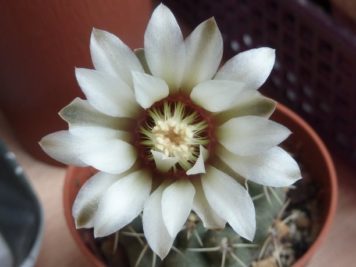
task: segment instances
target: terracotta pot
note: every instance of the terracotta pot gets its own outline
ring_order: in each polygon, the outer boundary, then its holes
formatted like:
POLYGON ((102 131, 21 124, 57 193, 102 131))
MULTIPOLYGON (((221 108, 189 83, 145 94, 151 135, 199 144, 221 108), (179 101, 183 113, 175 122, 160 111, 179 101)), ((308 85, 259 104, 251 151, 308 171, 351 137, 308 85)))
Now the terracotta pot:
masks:
POLYGON ((0 1, 0 32, 2 36, 0 44, 0 79, 1 83, 0 92, 0 110, 4 112, 16 134, 19 141, 28 152, 40 159, 49 162, 50 158, 41 151, 38 142, 44 135, 65 127, 65 123, 57 116, 52 116, 73 99, 82 94, 75 80, 74 67, 91 67, 89 48, 89 42, 91 31, 93 27, 109 31, 117 35, 132 48, 142 47, 144 32, 151 13, 151 0, 83 0, 79 1, 45 0, 23 0, 21 1, 0 1))
MULTIPOLYGON (((310 175, 320 186, 320 211, 321 229, 315 241, 308 250, 292 267, 301 267, 305 266, 323 242, 330 228, 335 213, 337 201, 337 179, 335 169, 332 160, 328 151, 324 144, 311 127, 301 118, 289 109, 284 106, 279 104, 276 111, 273 115, 272 119, 288 127, 293 133, 288 140, 288 144, 298 144, 296 145, 288 146, 288 151, 298 153, 298 158, 310 175)), ((74 222, 71 212, 72 205, 78 191, 81 186, 95 171, 94 169, 86 168, 69 167, 65 178, 64 189, 64 210, 67 223, 71 233, 84 255, 97 267, 104 267, 104 263, 99 260, 84 243, 79 232, 75 229, 74 222)))

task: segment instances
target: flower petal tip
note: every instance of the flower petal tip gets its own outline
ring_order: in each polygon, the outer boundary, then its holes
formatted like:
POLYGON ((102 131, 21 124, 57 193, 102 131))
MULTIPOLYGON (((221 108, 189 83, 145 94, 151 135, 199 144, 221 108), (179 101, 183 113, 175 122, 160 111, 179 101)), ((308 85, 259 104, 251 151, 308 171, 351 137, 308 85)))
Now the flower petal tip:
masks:
POLYGON ((166 251, 168 252, 161 253, 157 253, 157 254, 162 262, 165 258, 166 258, 170 251, 166 251))
POLYGON ((100 34, 106 31, 93 27, 91 33, 91 38, 95 38, 99 37, 100 34))
POLYGON ((255 231, 252 233, 248 233, 244 238, 251 242, 253 242, 255 235, 255 231))
POLYGON ((263 51, 266 55, 266 57, 270 59, 272 63, 273 62, 274 64, 276 55, 276 50, 274 48, 266 47, 261 47, 263 48, 260 48, 262 53, 263 51))
POLYGON ((173 14, 169 7, 164 4, 165 3, 160 3, 153 11, 152 16, 151 14, 151 18, 154 14, 162 14, 169 13, 173 15, 173 14))
POLYGON ((201 174, 206 173, 205 165, 205 161, 208 156, 208 152, 201 144, 199 148, 200 149, 199 156, 192 168, 191 168, 188 170, 187 170, 186 174, 189 175, 201 174))
POLYGON ((93 231, 94 237, 94 238, 98 238, 103 237, 106 235, 102 233, 96 228, 94 228, 94 233, 93 231))
POLYGON ((156 10, 160 9, 164 8, 169 9, 164 3, 160 3, 157 7, 156 9, 158 9, 156 10))
POLYGON ((162 248, 156 251, 153 252, 160 258, 161 262, 162 261, 167 257, 171 249, 171 245, 167 248, 162 248))
MULTIPOLYGON (((95 226, 94 224, 94 230, 93 232, 94 238, 98 238, 105 237, 112 234, 116 232, 117 231, 108 231, 107 227, 106 226, 101 224, 101 225, 96 224, 95 226)), ((118 232, 121 229, 117 229, 118 232)))
POLYGON ((78 81, 78 78, 79 80, 78 75, 80 77, 83 73, 84 71, 85 73, 85 69, 80 67, 75 67, 74 69, 75 75, 78 81))
POLYGON ((87 226, 80 224, 76 219, 74 221, 76 230, 77 229, 89 228, 91 227, 85 227, 87 226))

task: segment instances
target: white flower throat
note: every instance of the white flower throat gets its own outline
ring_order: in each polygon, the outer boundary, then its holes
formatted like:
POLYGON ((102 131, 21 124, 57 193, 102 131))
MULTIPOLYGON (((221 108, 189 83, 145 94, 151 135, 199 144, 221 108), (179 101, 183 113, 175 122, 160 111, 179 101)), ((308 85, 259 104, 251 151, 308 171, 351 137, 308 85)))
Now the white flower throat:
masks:
MULTIPOLYGON (((187 170, 193 166, 199 155, 199 146, 209 144, 209 139, 207 134, 208 124, 198 111, 187 105, 182 102, 172 102, 164 101, 164 102, 149 109, 147 118, 144 124, 140 129, 142 139, 141 144, 150 150, 152 150, 163 153, 168 158, 177 158, 177 165, 173 167, 173 171, 180 168, 187 170)), ((149 157, 152 159, 151 151, 149 157)))

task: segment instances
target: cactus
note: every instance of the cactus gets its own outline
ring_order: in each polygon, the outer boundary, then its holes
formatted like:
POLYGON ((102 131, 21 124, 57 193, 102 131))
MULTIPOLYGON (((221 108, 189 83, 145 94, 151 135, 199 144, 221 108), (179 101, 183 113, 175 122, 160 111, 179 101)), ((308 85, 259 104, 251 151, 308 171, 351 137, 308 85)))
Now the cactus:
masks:
POLYGON ((129 261, 130 267, 211 267, 243 267, 252 266, 252 263, 263 256, 265 250, 273 233, 272 228, 277 217, 281 214, 285 200, 285 190, 280 188, 273 188, 261 186, 253 183, 245 184, 254 200, 256 212, 256 218, 257 228, 255 237, 253 243, 243 239, 234 232, 228 224, 223 230, 206 230, 197 216, 193 213, 189 216, 184 229, 180 232, 175 241, 173 248, 167 257, 162 262, 157 256, 153 254, 146 242, 143 234, 141 218, 140 216, 133 222, 118 233, 120 245, 125 248, 129 261))

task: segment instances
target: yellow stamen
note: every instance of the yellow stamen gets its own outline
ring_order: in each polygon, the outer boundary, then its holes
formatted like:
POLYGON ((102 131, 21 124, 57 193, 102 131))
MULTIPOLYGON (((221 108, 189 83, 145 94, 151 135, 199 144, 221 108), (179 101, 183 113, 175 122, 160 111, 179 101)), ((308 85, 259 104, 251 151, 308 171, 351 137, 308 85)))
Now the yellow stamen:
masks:
POLYGON ((150 149, 164 153, 168 157, 174 157, 178 158, 178 163, 182 168, 186 170, 193 166, 199 154, 199 145, 204 145, 208 143, 208 139, 205 132, 208 126, 206 122, 202 120, 198 113, 192 110, 187 111, 184 104, 180 102, 171 104, 165 102, 161 108, 152 108, 148 111, 149 117, 145 126, 140 129, 140 131, 143 137, 142 143, 150 149))

